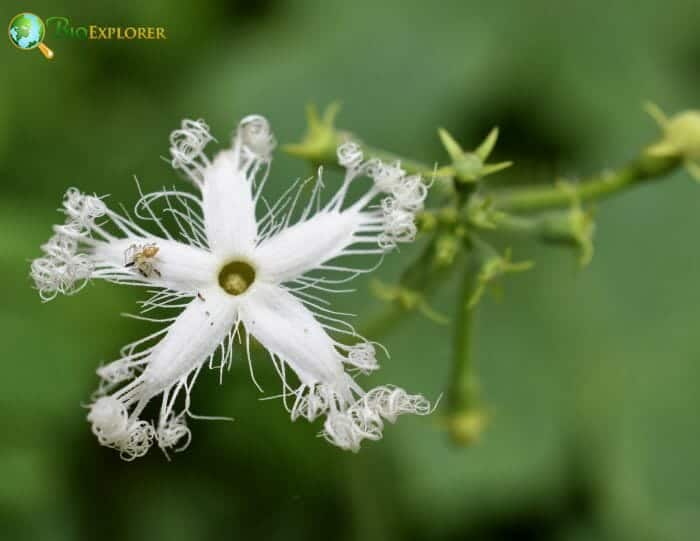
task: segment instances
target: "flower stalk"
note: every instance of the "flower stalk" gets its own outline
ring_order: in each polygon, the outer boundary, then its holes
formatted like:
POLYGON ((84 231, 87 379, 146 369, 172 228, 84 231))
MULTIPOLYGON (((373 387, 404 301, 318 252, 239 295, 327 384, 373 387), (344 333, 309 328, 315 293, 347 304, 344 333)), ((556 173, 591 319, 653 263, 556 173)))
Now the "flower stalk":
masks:
POLYGON ((476 316, 476 309, 471 302, 477 283, 479 267, 471 253, 463 272, 460 292, 457 300, 451 369, 447 390, 446 424, 450 438, 457 445, 466 446, 477 442, 487 423, 487 416, 481 408, 479 384, 474 364, 473 351, 474 328, 476 316))
MULTIPOLYGON (((635 159, 618 169, 592 176, 573 185, 574 192, 581 202, 585 202, 602 199, 619 193, 648 181, 660 179, 678 169, 682 163, 682 159, 677 156, 656 156, 642 153, 635 159)), ((565 207, 570 205, 572 194, 556 185, 551 186, 493 190, 488 193, 495 207, 501 210, 513 212, 532 212, 565 207)))
POLYGON ((431 307, 428 301, 428 296, 450 276, 461 253, 461 242, 451 236, 444 234, 433 236, 417 258, 405 269, 396 285, 386 284, 377 280, 372 283, 372 288, 376 297, 388 303, 388 308, 366 327, 372 331, 366 333, 375 336, 384 336, 407 312, 416 311, 435 323, 443 325, 448 323, 447 318, 431 307))

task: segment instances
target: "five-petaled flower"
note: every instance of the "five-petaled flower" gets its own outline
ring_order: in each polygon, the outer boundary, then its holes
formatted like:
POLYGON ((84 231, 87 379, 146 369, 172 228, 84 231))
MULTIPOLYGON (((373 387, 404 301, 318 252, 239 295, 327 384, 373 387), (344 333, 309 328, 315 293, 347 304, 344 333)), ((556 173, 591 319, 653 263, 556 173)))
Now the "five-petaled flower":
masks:
POLYGON ((97 369, 101 382, 86 416, 100 444, 118 449, 125 460, 144 455, 154 442, 165 451, 187 447, 192 436, 185 420, 190 412, 190 391, 203 365, 225 369, 232 362, 234 342, 242 343, 250 364, 250 341, 253 336, 267 351, 282 381, 282 397, 292 419, 325 417, 322 434, 330 443, 357 452, 363 439, 380 440, 385 420, 393 423, 401 413, 428 414, 432 408, 425 398, 388 385, 364 391, 349 373, 367 373, 378 368, 375 344, 362 338, 317 294, 336 291, 336 286, 376 266, 356 269, 336 260, 353 254, 380 258, 386 250, 415 238, 414 215, 422 206, 427 190, 419 176, 407 176, 399 165, 364 159, 360 148, 351 141, 338 147, 338 160, 347 172, 341 186, 327 202, 321 202, 321 170, 314 183, 296 182, 272 205, 262 195, 275 142, 265 118, 252 115, 241 120, 230 147, 209 160, 203 149, 213 139, 205 122, 186 120, 170 135, 172 164, 190 179, 201 195, 173 189, 142 195, 134 210, 136 217, 151 224, 157 233, 151 233, 127 214, 110 210, 101 198, 69 188, 63 201, 66 223, 54 227, 55 234, 42 248, 46 255, 32 262, 31 273, 41 297, 48 301, 59 293, 74 294, 93 277, 156 290, 141 306, 145 313, 157 308, 183 309, 160 330, 123 348, 120 358, 97 369), (363 175, 373 181, 354 202, 347 202, 350 185, 363 175), (154 420, 140 418, 148 402, 160 396, 161 406, 154 420), (349 335, 352 346, 336 336, 349 335), (296 208, 308 188, 308 200, 296 208), (166 227, 168 223, 178 231, 174 236, 166 227))

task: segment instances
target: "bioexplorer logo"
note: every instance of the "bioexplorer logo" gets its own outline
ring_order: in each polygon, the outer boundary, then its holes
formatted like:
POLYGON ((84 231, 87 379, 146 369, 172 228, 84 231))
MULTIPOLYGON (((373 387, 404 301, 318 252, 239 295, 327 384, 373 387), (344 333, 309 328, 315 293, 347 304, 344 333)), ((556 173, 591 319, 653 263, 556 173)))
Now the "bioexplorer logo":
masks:
POLYGON ((73 26, 69 18, 53 16, 46 19, 46 23, 52 35, 59 39, 64 38, 70 38, 84 40, 163 40, 167 39, 165 28, 158 26, 107 26, 92 24, 87 25, 73 26))
POLYGON ((8 33, 11 43, 21 50, 31 50, 38 48, 45 57, 50 60, 54 55, 53 51, 43 43, 46 31, 45 25, 41 18, 32 13, 21 13, 14 16, 10 21, 8 29, 8 33))
POLYGON ((51 38, 63 39, 67 38, 81 40, 167 40, 166 28, 158 26, 109 26, 93 24, 83 25, 73 25, 68 17, 60 16, 54 16, 47 18, 45 22, 38 16, 32 13, 26 12, 15 15, 10 21, 8 32, 11 43, 20 50, 30 50, 38 48, 47 59, 52 59, 54 55, 53 51, 42 42, 48 33, 51 38))

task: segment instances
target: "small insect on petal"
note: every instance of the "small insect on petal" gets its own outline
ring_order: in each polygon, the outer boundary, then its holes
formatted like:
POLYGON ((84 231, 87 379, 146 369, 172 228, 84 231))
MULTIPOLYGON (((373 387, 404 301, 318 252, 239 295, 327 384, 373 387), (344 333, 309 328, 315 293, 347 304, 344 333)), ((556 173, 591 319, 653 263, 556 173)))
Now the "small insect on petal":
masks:
POLYGON ((158 255, 159 247, 154 243, 143 245, 133 244, 125 250, 125 267, 135 267, 143 277, 161 276, 160 271, 155 267, 153 259, 158 255))

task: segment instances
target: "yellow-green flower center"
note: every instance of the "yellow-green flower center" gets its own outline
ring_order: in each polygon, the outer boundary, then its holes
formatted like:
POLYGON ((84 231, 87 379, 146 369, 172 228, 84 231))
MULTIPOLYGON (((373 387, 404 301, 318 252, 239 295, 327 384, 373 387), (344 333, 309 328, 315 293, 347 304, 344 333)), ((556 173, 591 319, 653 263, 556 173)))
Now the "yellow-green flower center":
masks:
POLYGON ((255 270, 249 263, 242 261, 232 261, 223 266, 219 273, 218 280, 221 287, 228 293, 232 295, 239 295, 245 292, 251 286, 255 279, 255 270))

